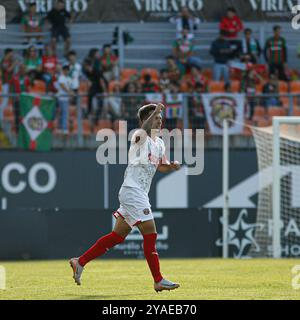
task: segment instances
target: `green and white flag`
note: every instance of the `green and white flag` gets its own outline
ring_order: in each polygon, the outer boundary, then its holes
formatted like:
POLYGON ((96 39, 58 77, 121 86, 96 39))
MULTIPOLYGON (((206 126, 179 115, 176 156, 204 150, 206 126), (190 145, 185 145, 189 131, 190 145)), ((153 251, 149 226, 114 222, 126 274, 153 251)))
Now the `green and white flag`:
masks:
POLYGON ((20 95, 20 126, 18 139, 18 143, 20 147, 28 150, 47 151, 51 150, 52 140, 52 134, 53 124, 55 105, 55 99, 46 97, 45 98, 35 94, 28 94, 24 93, 20 95))

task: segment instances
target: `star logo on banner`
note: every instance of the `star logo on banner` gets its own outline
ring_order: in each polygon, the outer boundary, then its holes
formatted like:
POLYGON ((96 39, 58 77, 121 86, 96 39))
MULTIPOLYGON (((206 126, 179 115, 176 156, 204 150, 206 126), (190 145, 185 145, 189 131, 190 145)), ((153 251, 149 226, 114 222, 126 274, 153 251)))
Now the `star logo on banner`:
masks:
MULTIPOLYGON (((264 225, 260 223, 248 223, 244 220, 248 215, 247 209, 243 209, 240 213, 237 219, 233 224, 229 224, 228 229, 228 245, 234 246, 236 250, 233 254, 233 258, 249 258, 245 254, 245 250, 249 245, 253 245, 255 247, 255 251, 258 252, 260 251, 260 247, 255 239, 254 234, 257 227, 261 230, 264 228, 264 225)), ((216 246, 223 246, 223 240, 219 238, 216 242, 216 246)), ((221 217, 220 221, 223 225, 223 217, 221 217)))

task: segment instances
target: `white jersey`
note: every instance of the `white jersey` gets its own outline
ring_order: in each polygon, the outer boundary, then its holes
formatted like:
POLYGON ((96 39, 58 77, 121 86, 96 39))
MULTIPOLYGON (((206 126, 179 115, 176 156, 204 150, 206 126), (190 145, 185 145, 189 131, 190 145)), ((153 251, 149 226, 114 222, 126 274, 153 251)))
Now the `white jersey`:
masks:
POLYGON ((124 181, 121 188, 126 187, 136 188, 148 195, 153 177, 157 169, 159 163, 162 159, 165 153, 165 145, 162 139, 158 137, 155 137, 154 140, 148 136, 146 138, 143 144, 135 143, 135 136, 134 134, 131 144, 129 152, 129 163, 126 169, 124 177, 124 181))

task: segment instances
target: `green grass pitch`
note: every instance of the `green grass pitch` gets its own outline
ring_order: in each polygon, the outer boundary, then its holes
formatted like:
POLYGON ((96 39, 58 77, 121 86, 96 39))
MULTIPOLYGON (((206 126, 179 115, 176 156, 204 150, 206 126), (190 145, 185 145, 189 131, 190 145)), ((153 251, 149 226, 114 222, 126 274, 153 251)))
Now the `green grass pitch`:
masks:
POLYGON ((67 260, 51 261, 5 262, 0 262, 1 266, 5 267, 6 273, 6 290, 0 290, 0 299, 10 299, 27 300, 34 299, 85 300, 92 299, 103 300, 108 299, 112 300, 161 299, 181 299, 185 300, 194 299, 300 299, 300 290, 292 289, 292 266, 300 264, 300 260, 284 259, 279 260, 267 259, 240 260, 204 259, 161 259, 161 270, 166 278, 180 283, 181 287, 174 291, 165 291, 157 294, 153 289, 153 283, 146 262, 142 260, 103 260, 99 259, 87 265, 82 278, 82 286, 76 286, 72 278, 72 272, 67 260))

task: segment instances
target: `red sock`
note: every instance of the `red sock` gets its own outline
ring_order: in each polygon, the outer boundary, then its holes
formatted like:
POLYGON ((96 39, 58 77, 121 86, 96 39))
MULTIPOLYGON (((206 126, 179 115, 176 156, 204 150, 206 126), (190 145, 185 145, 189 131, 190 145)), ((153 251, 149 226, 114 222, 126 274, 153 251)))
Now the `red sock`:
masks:
POLYGON ((102 255, 111 248, 120 243, 124 241, 125 239, 113 231, 109 234, 97 240, 98 241, 79 258, 79 263, 81 266, 85 266, 88 262, 102 255))
POLYGON ((151 234, 143 235, 144 239, 144 254, 152 274, 153 278, 155 282, 160 282, 163 278, 160 272, 159 257, 157 252, 156 249, 155 243, 157 238, 157 235, 158 234, 155 233, 151 234))

